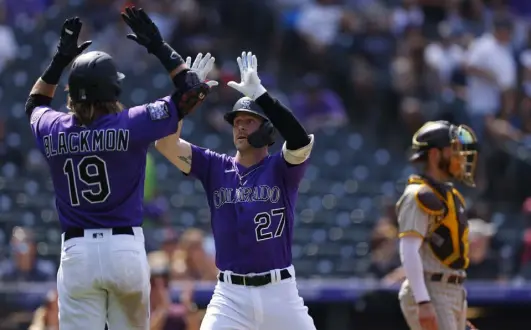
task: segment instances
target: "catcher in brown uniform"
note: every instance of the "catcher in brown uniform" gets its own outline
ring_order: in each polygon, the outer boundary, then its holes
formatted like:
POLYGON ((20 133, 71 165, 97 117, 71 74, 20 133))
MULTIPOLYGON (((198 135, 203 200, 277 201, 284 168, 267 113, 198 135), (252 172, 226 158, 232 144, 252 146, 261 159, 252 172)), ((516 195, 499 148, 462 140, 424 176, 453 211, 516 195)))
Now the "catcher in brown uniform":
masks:
POLYGON ((399 298, 402 311, 411 330, 465 330, 466 321, 466 293, 463 285, 466 275, 465 270, 468 266, 468 223, 465 213, 465 201, 461 194, 449 181, 456 180, 474 187, 474 175, 477 159, 477 139, 472 129, 463 125, 457 126, 445 121, 428 122, 417 131, 412 140, 414 155, 409 159, 423 168, 422 174, 411 176, 403 194, 397 204, 400 243, 400 255, 406 278, 400 289, 399 298))

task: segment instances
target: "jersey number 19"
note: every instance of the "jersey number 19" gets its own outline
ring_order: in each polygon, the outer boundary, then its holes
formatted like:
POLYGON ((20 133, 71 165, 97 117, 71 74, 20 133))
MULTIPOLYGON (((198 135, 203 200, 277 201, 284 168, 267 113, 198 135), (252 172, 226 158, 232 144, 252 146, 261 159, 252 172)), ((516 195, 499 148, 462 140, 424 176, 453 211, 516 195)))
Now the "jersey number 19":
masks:
POLYGON ((70 200, 72 206, 80 206, 80 197, 76 178, 88 188, 81 190, 81 197, 89 203, 94 204, 105 202, 110 195, 111 191, 107 169, 105 161, 99 157, 94 155, 83 157, 75 168, 72 158, 66 159, 63 167, 63 171, 68 181, 70 200))

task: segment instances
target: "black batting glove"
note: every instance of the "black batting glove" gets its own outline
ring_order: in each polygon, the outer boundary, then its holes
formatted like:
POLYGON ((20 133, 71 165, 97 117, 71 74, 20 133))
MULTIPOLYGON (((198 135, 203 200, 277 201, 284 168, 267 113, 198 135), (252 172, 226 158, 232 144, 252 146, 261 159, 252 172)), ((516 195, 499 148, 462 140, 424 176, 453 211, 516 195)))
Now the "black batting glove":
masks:
POLYGON ((155 55, 164 66, 168 72, 171 72, 179 66, 185 63, 181 56, 170 46, 166 43, 164 41, 158 28, 148 15, 141 9, 134 7, 128 7, 121 14, 124 21, 131 29, 135 33, 127 35, 127 38, 132 40, 146 48, 148 52, 155 55))
POLYGON ((73 17, 68 19, 64 22, 61 30, 60 39, 58 43, 56 51, 50 64, 41 77, 42 80, 47 83, 53 85, 57 85, 60 79, 63 70, 78 56, 92 44, 92 41, 87 41, 78 46, 78 41, 79 35, 82 27, 82 23, 79 17, 73 17))
POLYGON ((133 34, 128 34, 127 38, 136 42, 147 49, 149 53, 154 53, 163 45, 164 41, 157 26, 145 12, 142 8, 139 9, 133 6, 125 9, 125 12, 121 13, 123 19, 133 32, 133 34))
POLYGON ((78 40, 80 32, 82 27, 82 23, 79 17, 74 17, 66 20, 63 25, 61 31, 60 39, 58 44, 57 49, 56 55, 62 57, 70 63, 73 60, 92 44, 92 41, 87 41, 78 46, 78 40))

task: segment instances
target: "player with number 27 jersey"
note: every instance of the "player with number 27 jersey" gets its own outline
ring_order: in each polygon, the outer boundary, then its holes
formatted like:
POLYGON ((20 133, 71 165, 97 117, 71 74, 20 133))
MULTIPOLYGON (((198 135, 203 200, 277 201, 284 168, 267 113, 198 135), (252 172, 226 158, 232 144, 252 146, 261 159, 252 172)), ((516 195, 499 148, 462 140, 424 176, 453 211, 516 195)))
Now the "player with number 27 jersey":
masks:
POLYGON ((284 159, 280 152, 269 156, 253 166, 246 168, 237 163, 234 158, 192 145, 192 164, 190 174, 200 180, 208 193, 208 201, 211 213, 212 229, 216 234, 216 260, 218 268, 231 270, 238 274, 259 273, 290 266, 292 262, 291 243, 293 235, 294 209, 297 200, 298 186, 308 164, 307 160, 296 166, 290 166, 284 159), (236 255, 234 251, 242 251, 236 255))
MULTIPOLYGON (((206 192, 211 215, 211 224, 216 250, 216 264, 220 271, 217 284, 201 325, 201 330, 220 330, 224 329, 245 330, 307 330, 316 329, 297 289, 291 251, 293 234, 294 216, 299 184, 307 168, 314 140, 313 135, 309 135, 290 110, 269 94, 261 84, 257 74, 257 57, 245 51, 237 60, 241 75, 241 83, 229 82, 228 85, 245 95, 236 102, 232 110, 224 115, 225 121, 232 126, 234 144, 237 150, 236 156, 231 156, 193 145, 179 138, 182 120, 176 133, 156 142, 156 148, 182 172, 200 180, 206 192), (281 152, 270 154, 268 149, 275 141, 276 131, 285 139, 281 152)), ((199 54, 191 67, 203 81, 211 69, 205 64, 211 56, 199 54)))

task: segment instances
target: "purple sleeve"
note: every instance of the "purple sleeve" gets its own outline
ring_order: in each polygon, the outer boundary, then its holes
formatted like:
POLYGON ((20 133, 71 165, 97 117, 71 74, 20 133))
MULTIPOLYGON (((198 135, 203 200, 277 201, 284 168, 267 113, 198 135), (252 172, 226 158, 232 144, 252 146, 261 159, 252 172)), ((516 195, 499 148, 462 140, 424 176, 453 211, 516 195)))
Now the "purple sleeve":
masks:
POLYGON ((165 137, 176 132, 178 127, 179 117, 177 109, 170 96, 154 101, 154 102, 131 108, 125 111, 127 118, 127 126, 134 140, 138 142, 143 142, 148 144, 165 137))
POLYGON ((56 111, 46 106, 42 106, 34 109, 31 115, 30 120, 30 126, 38 147, 44 154, 44 146, 43 137, 49 135, 51 131, 52 125, 62 116, 68 115, 64 113, 56 111))
POLYGON ((30 119, 30 123, 33 134, 38 139, 43 136, 49 134, 49 130, 54 121, 64 114, 64 113, 56 111, 46 106, 41 106, 34 109, 31 115, 30 119))
POLYGON ((191 166, 190 175, 200 180, 205 188, 206 190, 209 185, 211 180, 211 176, 212 168, 220 167, 215 165, 221 165, 223 160, 223 156, 215 152, 208 149, 199 147, 191 144, 192 152, 192 162, 191 166))
POLYGON ((275 164, 279 171, 283 175, 286 185, 290 187, 298 187, 301 181, 304 176, 309 163, 309 159, 300 164, 296 165, 289 164, 284 158, 281 151, 274 154, 273 156, 275 164))

